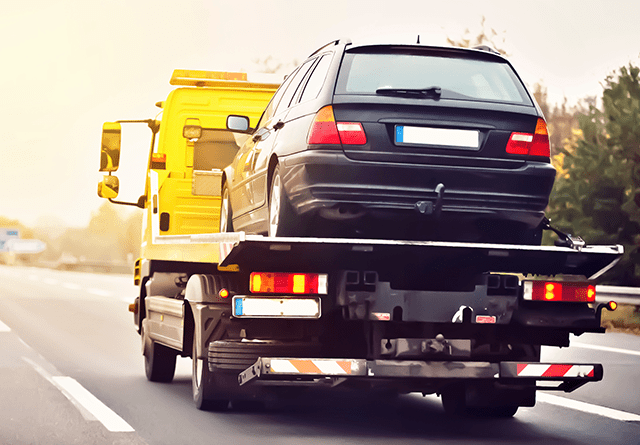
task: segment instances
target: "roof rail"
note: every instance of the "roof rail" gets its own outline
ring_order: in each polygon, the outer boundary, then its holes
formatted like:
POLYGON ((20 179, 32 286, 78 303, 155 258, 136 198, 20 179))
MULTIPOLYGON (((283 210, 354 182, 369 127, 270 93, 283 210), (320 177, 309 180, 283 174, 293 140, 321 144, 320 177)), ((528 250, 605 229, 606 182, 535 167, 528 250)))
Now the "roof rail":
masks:
POLYGON ((503 55, 500 52, 493 48, 487 45, 478 45, 471 48, 473 49, 483 51, 499 55, 503 55))
POLYGON ((334 46, 340 43, 350 44, 351 42, 352 44, 351 39, 347 38, 342 38, 344 39, 339 39, 332 41, 327 44, 324 45, 309 55, 309 57, 310 57, 320 52, 329 47, 334 46))

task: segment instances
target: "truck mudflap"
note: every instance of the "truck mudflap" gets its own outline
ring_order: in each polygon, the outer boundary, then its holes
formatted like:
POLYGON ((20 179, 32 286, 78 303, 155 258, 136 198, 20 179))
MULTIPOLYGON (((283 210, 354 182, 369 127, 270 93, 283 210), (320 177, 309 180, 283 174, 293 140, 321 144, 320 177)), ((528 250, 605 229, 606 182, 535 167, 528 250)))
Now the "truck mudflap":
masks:
POLYGON ((526 382, 544 383, 537 389, 571 391, 589 382, 602 380, 603 368, 601 364, 548 363, 528 362, 432 361, 388 360, 305 358, 286 358, 260 357, 254 364, 238 375, 239 385, 256 384, 275 386, 302 386, 323 385, 336 386, 350 379, 435 379, 446 380, 459 379, 463 380, 490 379, 500 383, 517 385, 526 382))

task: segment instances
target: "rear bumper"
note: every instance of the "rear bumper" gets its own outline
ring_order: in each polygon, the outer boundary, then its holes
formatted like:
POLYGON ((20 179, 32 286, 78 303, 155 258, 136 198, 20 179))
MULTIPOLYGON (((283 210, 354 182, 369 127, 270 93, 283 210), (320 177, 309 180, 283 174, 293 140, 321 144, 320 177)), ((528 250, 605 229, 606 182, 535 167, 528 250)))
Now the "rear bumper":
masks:
POLYGON ((424 380, 438 380, 444 383, 453 380, 489 380, 504 384, 519 385, 547 382, 538 389, 554 389, 569 392, 589 382, 603 380, 603 367, 599 364, 587 364, 506 362, 387 360, 306 358, 300 359, 290 358, 260 357, 256 363, 238 375, 239 385, 254 383, 276 386, 315 385, 326 385, 335 386, 350 380, 396 380, 400 379, 417 381, 424 380), (555 383, 555 387, 549 385, 555 383))
POLYGON ((281 159, 281 164, 284 168, 284 183, 287 194, 294 208, 301 214, 317 212, 328 219, 346 219, 351 215, 364 214, 380 218, 399 219, 429 217, 430 209, 439 209, 438 213, 443 219, 454 218, 501 220, 515 221, 531 228, 537 227, 543 217, 555 177, 555 169, 548 163, 525 163, 516 169, 390 163, 357 161, 347 158, 342 151, 308 150, 281 159), (436 189, 439 183, 444 185, 444 193, 439 203, 436 189), (416 209, 419 202, 427 203, 427 211, 420 214, 416 209))

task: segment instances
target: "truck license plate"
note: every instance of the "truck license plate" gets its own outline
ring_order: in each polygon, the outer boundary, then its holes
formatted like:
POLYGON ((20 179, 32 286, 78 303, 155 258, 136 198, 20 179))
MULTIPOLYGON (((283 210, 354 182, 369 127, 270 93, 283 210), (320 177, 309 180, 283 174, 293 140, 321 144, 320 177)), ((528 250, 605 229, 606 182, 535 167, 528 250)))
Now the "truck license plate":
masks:
POLYGON ((267 298, 255 297, 235 296, 233 299, 233 316, 240 318, 320 318, 320 298, 267 298))

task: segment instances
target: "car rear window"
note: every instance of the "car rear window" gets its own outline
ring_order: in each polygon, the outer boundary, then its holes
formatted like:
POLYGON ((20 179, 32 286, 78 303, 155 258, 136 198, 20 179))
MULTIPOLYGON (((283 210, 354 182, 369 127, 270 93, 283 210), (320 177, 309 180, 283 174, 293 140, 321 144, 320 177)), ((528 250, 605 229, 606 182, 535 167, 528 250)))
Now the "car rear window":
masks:
POLYGON ((525 89, 509 64, 498 59, 488 60, 453 55, 445 53, 432 54, 416 53, 347 52, 344 57, 336 87, 336 94, 368 94, 375 95, 377 90, 408 89, 423 90, 435 87, 441 90, 441 99, 499 102, 527 105, 533 105, 525 89))

